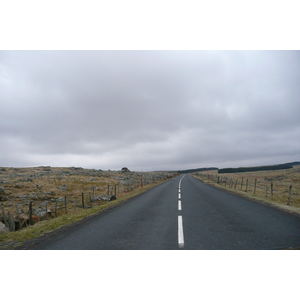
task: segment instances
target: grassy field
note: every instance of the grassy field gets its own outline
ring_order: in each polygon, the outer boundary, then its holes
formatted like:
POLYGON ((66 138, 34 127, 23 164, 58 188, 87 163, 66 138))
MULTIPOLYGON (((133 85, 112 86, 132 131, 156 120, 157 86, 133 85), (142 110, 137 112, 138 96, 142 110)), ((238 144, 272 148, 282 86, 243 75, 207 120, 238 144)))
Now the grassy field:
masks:
MULTIPOLYGON (((121 203, 136 195, 137 195, 174 176, 175 174, 154 172, 130 172, 91 170, 79 168, 60 168, 39 167, 35 168, 0 168, 0 184, 5 190, 5 194, 0 195, 1 199, 0 203, 7 216, 12 215, 15 220, 18 221, 19 216, 24 216, 28 219, 28 213, 30 202, 33 208, 45 209, 45 205, 51 212, 43 218, 37 219, 34 225, 26 225, 20 230, 0 234, 0 249, 9 249, 17 246, 26 240, 39 236, 65 225, 81 220, 85 217, 98 213, 103 210, 121 203), (108 194, 116 194, 117 199, 112 201, 101 200, 94 202, 90 202, 91 198, 108 194), (82 208, 82 194, 84 194, 85 205, 89 208, 82 208), (66 196, 67 202, 62 201, 57 202, 57 199, 63 200, 66 196)), ((0 219, 2 212, 0 209, 0 219)))
POLYGON ((217 170, 214 171, 194 173, 194 176, 206 182, 252 199, 265 202, 294 212, 300 213, 300 166, 295 166, 291 169, 268 171, 247 172, 235 173, 227 173, 218 174, 217 170), (292 187, 290 192, 290 186, 292 187))

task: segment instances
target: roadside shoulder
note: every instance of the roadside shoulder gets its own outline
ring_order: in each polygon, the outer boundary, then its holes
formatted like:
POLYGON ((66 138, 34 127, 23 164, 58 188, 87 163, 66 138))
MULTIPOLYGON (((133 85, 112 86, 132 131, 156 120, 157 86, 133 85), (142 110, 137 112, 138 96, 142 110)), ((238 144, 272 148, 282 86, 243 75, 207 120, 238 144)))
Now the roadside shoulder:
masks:
POLYGON ((252 195, 246 192, 240 191, 233 189, 224 187, 211 181, 201 179, 198 177, 194 175, 192 175, 194 178, 208 185, 212 186, 216 188, 236 195, 241 196, 249 200, 257 202, 267 206, 269 206, 277 208, 285 212, 287 212, 294 215, 298 217, 300 217, 300 208, 290 206, 283 204, 277 203, 271 200, 262 198, 255 195, 252 195))

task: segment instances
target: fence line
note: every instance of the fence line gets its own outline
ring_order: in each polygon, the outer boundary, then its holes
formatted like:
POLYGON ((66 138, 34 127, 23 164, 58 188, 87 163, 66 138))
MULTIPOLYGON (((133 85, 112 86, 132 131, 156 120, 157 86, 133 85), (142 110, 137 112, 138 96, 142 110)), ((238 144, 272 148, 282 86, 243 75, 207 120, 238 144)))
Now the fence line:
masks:
POLYGON ((211 174, 209 175, 202 173, 193 173, 202 179, 214 182, 214 183, 237 190, 238 189, 245 192, 249 193, 253 193, 255 195, 259 195, 272 200, 276 199, 285 201, 283 202, 290 206, 292 202, 298 204, 300 203, 300 187, 295 184, 283 184, 279 182, 274 183, 274 181, 259 179, 255 178, 252 180, 243 176, 234 180, 232 177, 223 176, 211 174))
POLYGON ((47 200, 42 202, 38 199, 29 201, 27 204, 29 207, 27 212, 20 208, 20 204, 15 205, 15 218, 12 213, 5 213, 4 204, 1 204, 2 218, 0 215, 0 221, 4 222, 6 228, 10 231, 20 230, 42 220, 52 219, 64 214, 68 214, 78 210, 79 209, 87 209, 96 205, 100 205, 108 201, 115 200, 117 196, 121 196, 138 188, 142 188, 147 185, 158 182, 168 178, 148 179, 143 178, 142 174, 139 179, 123 184, 108 184, 106 188, 101 188, 93 187, 92 192, 85 192, 69 194, 55 199, 47 200))

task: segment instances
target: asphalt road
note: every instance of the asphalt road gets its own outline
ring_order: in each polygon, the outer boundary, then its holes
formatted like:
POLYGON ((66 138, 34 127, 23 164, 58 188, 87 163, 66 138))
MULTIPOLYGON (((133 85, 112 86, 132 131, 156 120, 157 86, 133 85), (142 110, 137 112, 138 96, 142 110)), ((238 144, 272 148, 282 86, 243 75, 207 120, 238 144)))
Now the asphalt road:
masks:
POLYGON ((203 183, 189 175, 182 175, 166 182, 136 197, 121 205, 71 229, 43 240, 32 249, 62 250, 83 249, 97 250, 104 249, 108 250, 137 249, 186 250, 190 249, 199 250, 220 250, 225 249, 234 250, 243 249, 247 250, 262 249, 283 249, 300 246, 300 218, 272 207, 261 204, 221 190, 203 183))

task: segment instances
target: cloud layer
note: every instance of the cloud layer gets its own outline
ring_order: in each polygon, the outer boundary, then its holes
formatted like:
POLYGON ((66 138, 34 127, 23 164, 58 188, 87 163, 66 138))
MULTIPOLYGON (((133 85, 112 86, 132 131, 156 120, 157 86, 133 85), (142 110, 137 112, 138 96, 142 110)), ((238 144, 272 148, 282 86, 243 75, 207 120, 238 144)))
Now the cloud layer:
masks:
POLYGON ((40 165, 63 166, 78 166, 105 169, 121 169, 124 165, 133 170, 171 170, 211 166, 222 167, 232 167, 279 163, 300 160, 300 51, 0 51, 0 166, 35 166, 40 165))

